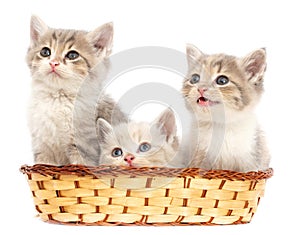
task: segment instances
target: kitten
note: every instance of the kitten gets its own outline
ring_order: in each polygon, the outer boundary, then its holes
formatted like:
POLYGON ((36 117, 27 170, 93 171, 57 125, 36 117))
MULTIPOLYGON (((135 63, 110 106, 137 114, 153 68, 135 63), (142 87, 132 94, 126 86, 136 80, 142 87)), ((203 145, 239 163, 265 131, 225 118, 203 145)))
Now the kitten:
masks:
POLYGON ((263 134, 258 124, 254 113, 254 109, 258 102, 263 92, 263 78, 266 67, 266 54, 264 49, 260 49, 252 52, 243 58, 239 58, 223 54, 208 55, 203 53, 193 45, 187 45, 188 72, 182 88, 182 92, 190 106, 198 118, 197 122, 192 124, 194 132, 191 135, 191 143, 195 148, 195 152, 190 166, 208 169, 224 169, 244 172, 251 171, 264 170, 268 168, 270 159, 263 134))
POLYGON ((35 163, 40 163, 56 165, 73 164, 84 164, 97 165, 100 149, 96 134, 96 123, 97 115, 110 121, 113 110, 119 118, 123 120, 123 115, 110 97, 106 97, 102 103, 99 104, 95 112, 96 98, 101 89, 101 83, 107 72, 109 65, 108 57, 111 51, 113 34, 113 25, 109 23, 105 24, 90 32, 75 30, 57 29, 49 28, 38 16, 32 16, 30 31, 31 41, 27 56, 27 61, 32 77, 32 92, 29 110, 29 126, 32 138, 32 144, 35 163))
POLYGON ((117 125, 113 127, 103 119, 99 119, 98 122, 100 141, 102 152, 100 163, 102 164, 115 165, 134 167, 160 167, 167 166, 169 162, 171 162, 175 156, 178 148, 178 139, 176 135, 176 125, 174 113, 169 109, 167 109, 155 120, 151 123, 145 123, 129 122, 128 124, 124 123, 117 125))

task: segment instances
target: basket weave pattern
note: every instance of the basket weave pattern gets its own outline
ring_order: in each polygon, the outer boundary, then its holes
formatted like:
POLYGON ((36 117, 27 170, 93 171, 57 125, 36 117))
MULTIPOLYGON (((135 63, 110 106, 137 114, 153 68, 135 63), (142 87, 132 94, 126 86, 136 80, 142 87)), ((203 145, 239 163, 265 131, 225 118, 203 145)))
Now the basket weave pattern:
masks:
POLYGON ((70 165, 61 167, 45 165, 36 165, 32 166, 22 166, 21 171, 26 175, 33 196, 36 209, 43 220, 51 222, 84 225, 203 225, 236 224, 250 222, 264 193, 266 179, 271 177, 273 173, 272 169, 262 172, 255 172, 243 173, 221 170, 209 171, 193 168, 176 169, 166 168, 132 168, 107 166, 89 167, 78 165, 70 165))

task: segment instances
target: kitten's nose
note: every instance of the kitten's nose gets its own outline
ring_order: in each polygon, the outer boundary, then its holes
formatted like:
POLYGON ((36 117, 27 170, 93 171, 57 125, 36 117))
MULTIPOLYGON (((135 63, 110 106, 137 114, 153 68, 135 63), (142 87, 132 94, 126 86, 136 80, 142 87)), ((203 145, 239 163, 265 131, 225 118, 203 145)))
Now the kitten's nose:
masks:
POLYGON ((52 69, 56 69, 54 68, 60 64, 57 60, 51 60, 53 61, 49 61, 51 62, 49 63, 52 69))
POLYGON ((135 158, 133 155, 129 154, 124 157, 124 161, 126 161, 131 167, 132 163, 132 162, 135 158))
POLYGON ((209 89, 205 88, 198 88, 198 90, 201 96, 204 96, 204 93, 209 89))

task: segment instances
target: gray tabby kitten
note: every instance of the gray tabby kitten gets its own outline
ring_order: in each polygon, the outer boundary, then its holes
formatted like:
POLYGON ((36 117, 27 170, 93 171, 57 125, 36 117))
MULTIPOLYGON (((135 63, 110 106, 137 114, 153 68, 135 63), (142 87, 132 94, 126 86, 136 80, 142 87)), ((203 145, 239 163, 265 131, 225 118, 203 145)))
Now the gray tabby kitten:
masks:
POLYGON ((30 30, 31 42, 27 56, 27 62, 32 74, 32 93, 29 111, 29 124, 35 163, 40 163, 57 165, 72 164, 80 164, 97 165, 100 149, 96 134, 96 118, 101 117, 110 122, 113 112, 117 119, 125 121, 125 117, 112 99, 106 96, 102 100, 100 104, 96 104, 97 98, 101 90, 102 79, 106 76, 109 65, 108 57, 111 52, 113 33, 113 27, 111 23, 105 24, 90 32, 75 30, 56 29, 50 28, 37 16, 32 16, 30 30))
POLYGON ((184 82, 182 90, 183 94, 198 118, 197 122, 192 124, 194 132, 190 135, 191 143, 196 149, 191 162, 191 167, 198 167, 208 169, 222 169, 239 171, 244 172, 251 171, 264 170, 268 168, 270 159, 263 134, 257 122, 254 112, 254 110, 261 97, 263 90, 264 73, 266 68, 266 54, 264 49, 259 49, 248 54, 247 56, 240 58, 223 54, 208 55, 203 53, 193 45, 187 45, 188 73, 184 82))

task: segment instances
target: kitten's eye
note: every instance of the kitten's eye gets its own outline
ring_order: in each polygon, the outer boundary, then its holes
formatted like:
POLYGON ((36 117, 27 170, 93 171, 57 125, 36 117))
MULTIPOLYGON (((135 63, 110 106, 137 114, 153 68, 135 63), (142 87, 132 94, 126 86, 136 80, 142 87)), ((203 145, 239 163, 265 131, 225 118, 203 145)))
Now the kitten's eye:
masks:
POLYGON ((140 152, 146 152, 150 150, 151 149, 151 145, 150 144, 145 142, 145 143, 140 144, 139 149, 140 152))
POLYGON ((216 80, 215 80, 217 84, 221 86, 225 85, 229 82, 229 78, 223 75, 219 75, 221 76, 218 76, 216 80))
POLYGON ((71 51, 69 51, 66 55, 67 58, 71 60, 73 60, 79 57, 79 53, 73 50, 71 51))
POLYGON ((123 152, 121 148, 114 148, 112 151, 111 155, 113 156, 111 157, 119 157, 123 155, 123 152))
POLYGON ((190 80, 190 83, 193 84, 198 83, 200 80, 200 76, 197 74, 193 74, 190 80))
POLYGON ((40 55, 43 57, 49 57, 51 54, 51 50, 47 47, 46 47, 42 48, 42 50, 40 51, 40 55))

